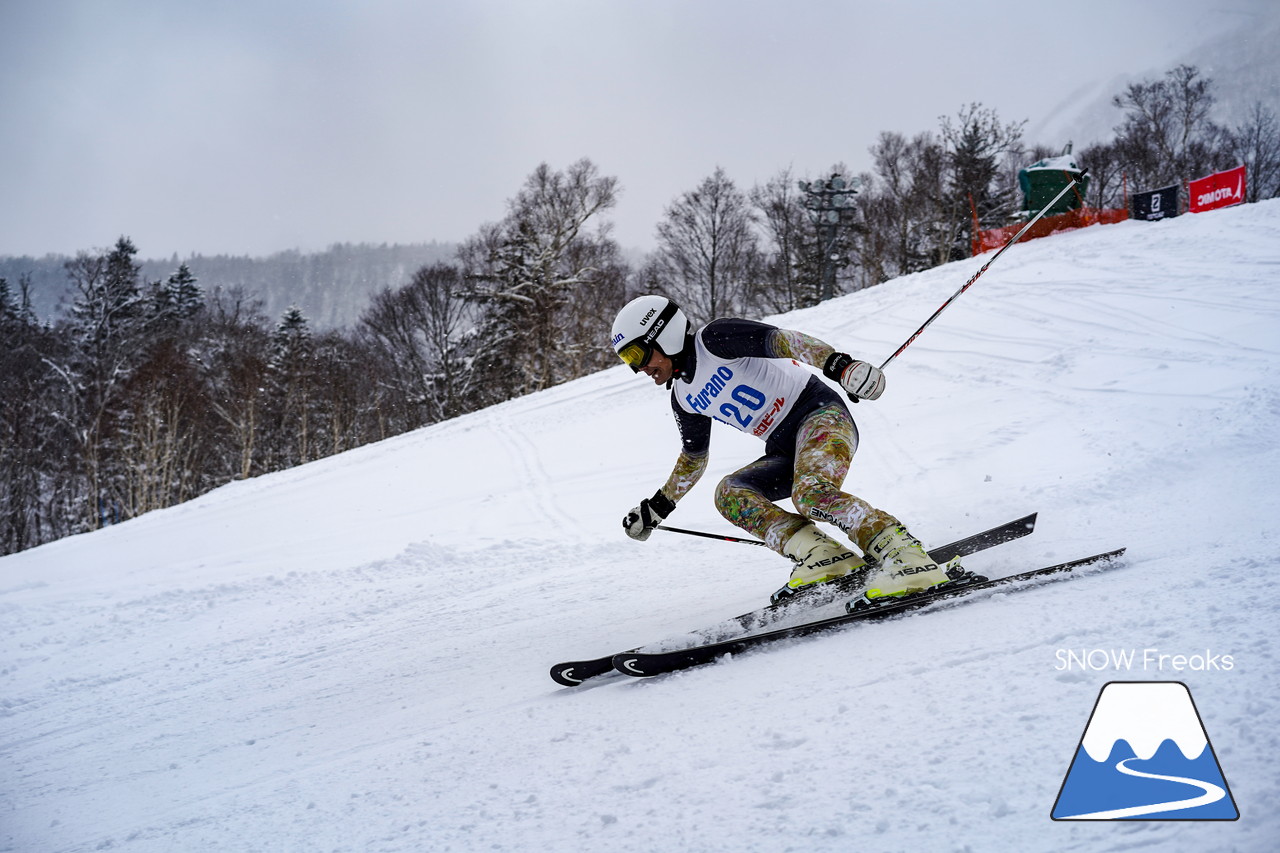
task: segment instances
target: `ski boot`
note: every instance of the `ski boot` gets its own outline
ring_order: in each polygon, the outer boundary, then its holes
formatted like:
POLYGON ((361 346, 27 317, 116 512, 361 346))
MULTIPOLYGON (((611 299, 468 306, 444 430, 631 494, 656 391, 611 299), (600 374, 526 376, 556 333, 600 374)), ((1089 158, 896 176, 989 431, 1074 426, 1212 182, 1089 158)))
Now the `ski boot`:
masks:
POLYGON ((878 533, 868 545, 867 556, 877 562, 880 570, 869 582, 863 593, 854 603, 854 609, 864 609, 886 599, 899 598, 916 593, 931 590, 945 584, 960 581, 970 576, 958 566, 958 559, 942 566, 930 558, 920 542, 902 526, 894 525, 878 533))
POLYGON ((783 553, 796 564, 786 585, 773 594, 770 602, 775 605, 792 597, 803 589, 843 577, 859 570, 867 570, 866 562, 849 548, 843 547, 820 530, 813 523, 809 523, 791 536, 783 546, 783 553))

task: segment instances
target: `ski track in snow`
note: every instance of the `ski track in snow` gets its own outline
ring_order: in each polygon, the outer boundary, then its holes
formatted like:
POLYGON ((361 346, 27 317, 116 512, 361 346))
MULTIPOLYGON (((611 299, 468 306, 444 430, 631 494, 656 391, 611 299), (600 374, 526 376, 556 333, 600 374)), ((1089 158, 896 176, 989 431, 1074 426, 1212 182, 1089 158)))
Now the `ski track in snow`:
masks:
MULTIPOLYGON (((622 515, 665 480, 679 447, 665 395, 620 366, 533 396, 276 475, 230 485, 182 506, 0 560, 0 851, 58 851, 786 850, 1271 851, 1280 835, 1274 601, 1252 594, 1280 570, 1280 444, 1280 201, 1172 220, 1090 228, 1014 247, 889 368, 885 397, 853 408, 863 439, 847 484, 936 543, 1039 509, 1035 534, 965 560, 969 569, 996 576, 1126 544, 1124 565, 1065 582, 778 645, 648 681, 615 676, 569 691, 546 677, 550 664, 634 648, 673 646, 761 604, 786 576, 787 563, 764 549, 667 534, 636 544, 618 530, 622 515), (1109 680, 1181 679, 1191 688, 1242 816, 1237 822, 1053 823, 1048 816, 1099 688, 1109 680), (1233 655, 1233 670, 1061 671, 1055 652, 1094 648, 1233 655)), ((986 260, 975 257, 778 319, 873 360, 890 352, 986 260)), ((672 519, 683 527, 728 530, 710 504, 715 481, 761 453, 759 442, 716 428, 709 471, 672 519)))

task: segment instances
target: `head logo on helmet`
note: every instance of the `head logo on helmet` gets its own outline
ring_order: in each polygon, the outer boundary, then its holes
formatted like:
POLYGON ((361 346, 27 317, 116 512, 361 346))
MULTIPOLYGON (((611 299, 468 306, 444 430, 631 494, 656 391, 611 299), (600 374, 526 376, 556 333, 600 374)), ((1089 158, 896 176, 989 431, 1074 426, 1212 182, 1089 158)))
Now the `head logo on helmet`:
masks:
POLYGON ((612 346, 622 360, 637 372, 643 367, 655 348, 672 359, 682 352, 689 325, 687 317, 677 304, 662 296, 651 295, 635 298, 619 311, 612 328, 612 346))

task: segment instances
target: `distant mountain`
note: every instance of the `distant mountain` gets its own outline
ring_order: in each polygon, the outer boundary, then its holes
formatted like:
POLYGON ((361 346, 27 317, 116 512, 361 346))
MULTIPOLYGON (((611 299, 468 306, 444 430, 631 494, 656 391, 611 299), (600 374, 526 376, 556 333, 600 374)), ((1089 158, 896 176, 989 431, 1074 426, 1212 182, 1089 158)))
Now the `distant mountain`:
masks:
POLYGON ((1057 149, 1072 140, 1077 151, 1090 143, 1109 140, 1122 119, 1123 112, 1110 102, 1131 83, 1160 78, 1177 64, 1195 65, 1203 76, 1212 80, 1216 102, 1212 116, 1215 122, 1232 126, 1241 123, 1256 102, 1261 102, 1280 115, 1280 53, 1274 46, 1280 43, 1280 5, 1268 10, 1249 14, 1245 23, 1209 40, 1163 68, 1149 68, 1104 80, 1083 81, 1079 88, 1053 107, 1043 118, 1029 126, 1025 136, 1028 141, 1057 149))
MULTIPOLYGON (((355 323, 376 291, 405 284, 421 266, 453 260, 456 244, 435 242, 405 245, 337 244, 319 253, 281 252, 262 258, 193 255, 183 258, 141 260, 143 282, 166 279, 185 262, 206 294, 238 287, 262 300, 268 318, 278 318, 288 307, 297 305, 316 330, 348 327, 355 323)), ((22 275, 30 275, 33 308, 42 320, 52 320, 64 314, 75 295, 63 265, 71 258, 58 255, 39 257, 0 257, 0 275, 15 288, 22 275)))

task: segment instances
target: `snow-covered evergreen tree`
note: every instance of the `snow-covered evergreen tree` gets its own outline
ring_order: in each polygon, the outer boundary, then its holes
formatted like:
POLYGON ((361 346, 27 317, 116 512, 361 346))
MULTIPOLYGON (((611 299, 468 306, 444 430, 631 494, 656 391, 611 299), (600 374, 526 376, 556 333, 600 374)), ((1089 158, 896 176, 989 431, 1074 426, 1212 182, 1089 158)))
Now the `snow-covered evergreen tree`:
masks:
POLYGON ((271 353, 267 368, 270 393, 268 399, 272 407, 267 424, 270 431, 267 437, 267 445, 274 453, 272 467, 278 469, 304 463, 312 458, 311 435, 314 347, 308 321, 299 308, 293 306, 285 311, 272 334, 270 341, 271 353))
POLYGON ((616 306, 622 301, 622 279, 617 248, 604 224, 592 232, 587 226, 617 202, 617 179, 603 176, 591 161, 583 158, 561 173, 541 163, 509 205, 507 216, 499 224, 486 227, 458 251, 465 273, 472 285, 468 298, 483 308, 474 362, 484 402, 494 402, 544 388, 583 374, 584 364, 599 365, 606 349, 599 332, 584 338, 578 319, 583 311, 616 306))
POLYGON ((118 441, 123 424, 122 391, 134 370, 146 343, 147 312, 139 281, 140 269, 134 258, 138 250, 128 237, 121 236, 110 253, 95 255, 83 253, 66 265, 78 293, 71 309, 72 355, 61 370, 73 405, 63 413, 78 441, 87 487, 83 518, 87 526, 96 527, 126 518, 122 467, 118 463, 118 441))
POLYGON ((945 216, 935 258, 937 264, 970 256, 973 236, 973 209, 977 214, 980 229, 1004 226, 1018 207, 1017 186, 1002 178, 1001 166, 1008 157, 1021 152, 1021 134, 1026 121, 1002 123, 995 110, 972 102, 959 111, 954 121, 949 117, 942 118, 942 136, 946 146, 947 167, 945 216))

